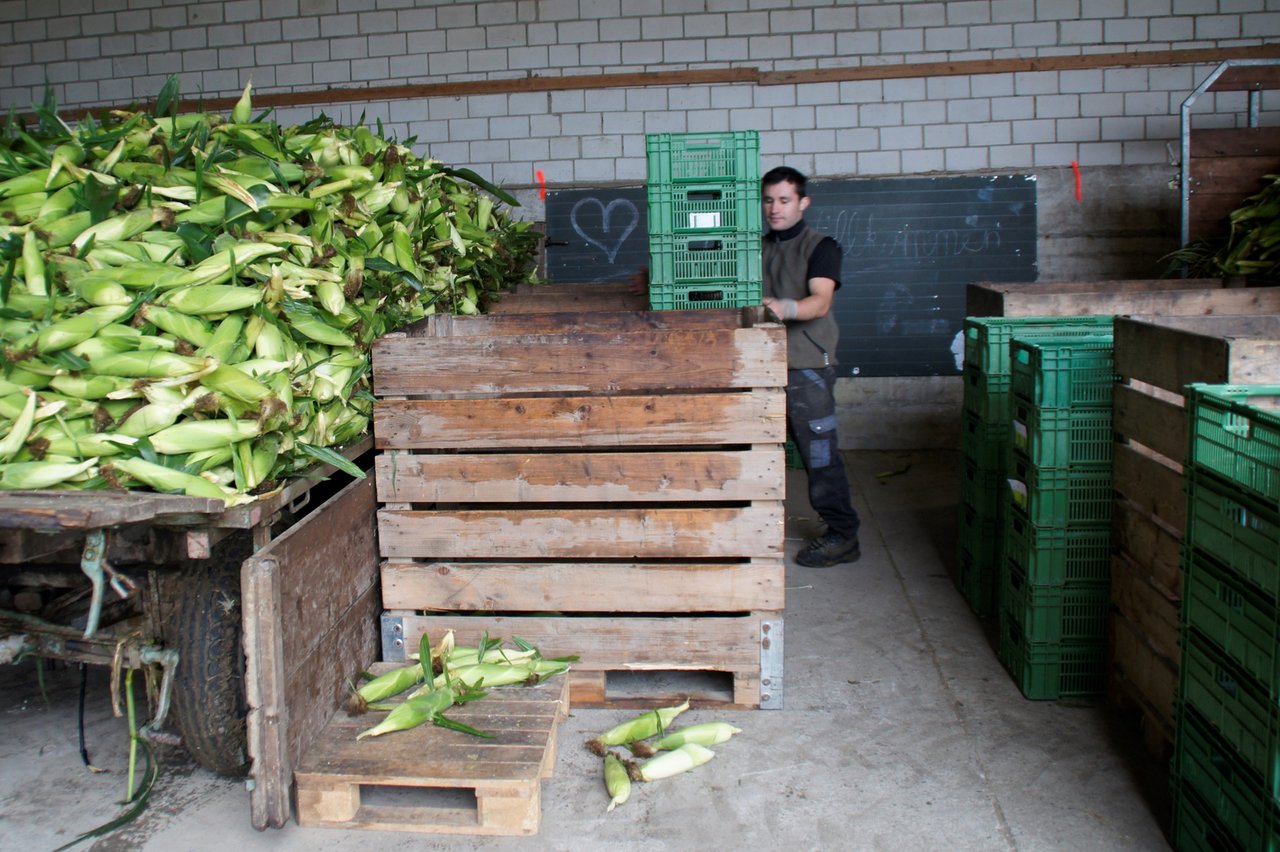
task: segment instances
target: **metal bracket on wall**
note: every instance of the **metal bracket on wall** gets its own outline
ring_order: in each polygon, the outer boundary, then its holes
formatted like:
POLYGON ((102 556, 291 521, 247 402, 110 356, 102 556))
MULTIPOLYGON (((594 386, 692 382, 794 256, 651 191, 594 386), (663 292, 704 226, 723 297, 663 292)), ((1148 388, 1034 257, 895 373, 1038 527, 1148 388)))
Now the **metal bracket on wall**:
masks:
POLYGON ((779 619, 761 621, 760 652, 760 709, 783 709, 783 659, 784 641, 783 620, 779 619))
POLYGON ((382 615, 381 623, 382 660, 386 662, 393 662, 404 663, 407 659, 403 616, 382 615))

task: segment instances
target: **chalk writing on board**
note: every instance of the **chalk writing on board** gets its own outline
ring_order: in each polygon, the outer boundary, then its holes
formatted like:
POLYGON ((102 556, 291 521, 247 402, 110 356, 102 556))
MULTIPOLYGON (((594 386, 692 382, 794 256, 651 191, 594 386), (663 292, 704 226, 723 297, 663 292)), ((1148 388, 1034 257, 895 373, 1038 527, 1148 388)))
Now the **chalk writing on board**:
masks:
POLYGON ((618 252, 639 223, 640 215, 634 203, 625 198, 615 198, 606 205, 596 197, 586 197, 577 201, 571 209, 570 222, 575 233, 588 243, 602 250, 608 258, 610 265, 614 263, 618 252), (600 217, 598 238, 586 232, 594 229, 580 221, 579 214, 584 206, 598 208, 600 217), (615 207, 619 212, 615 222, 615 207))
POLYGON ((975 221, 966 221, 967 229, 950 228, 934 229, 914 227, 908 222, 897 228, 884 228, 872 212, 840 210, 833 214, 821 215, 814 224, 839 242, 846 257, 914 260, 928 258, 952 257, 998 250, 1001 246, 1001 236, 998 230, 979 226, 975 221))

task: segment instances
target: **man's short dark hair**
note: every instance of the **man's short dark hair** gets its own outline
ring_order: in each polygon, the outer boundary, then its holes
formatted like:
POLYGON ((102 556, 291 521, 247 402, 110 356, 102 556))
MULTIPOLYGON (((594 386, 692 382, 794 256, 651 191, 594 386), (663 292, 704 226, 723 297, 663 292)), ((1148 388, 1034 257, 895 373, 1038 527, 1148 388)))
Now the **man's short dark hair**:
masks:
POLYGON ((805 175, 792 167, 784 166, 778 166, 768 171, 762 179, 762 187, 768 187, 785 182, 789 182, 795 186, 798 197, 805 197, 807 179, 805 175))

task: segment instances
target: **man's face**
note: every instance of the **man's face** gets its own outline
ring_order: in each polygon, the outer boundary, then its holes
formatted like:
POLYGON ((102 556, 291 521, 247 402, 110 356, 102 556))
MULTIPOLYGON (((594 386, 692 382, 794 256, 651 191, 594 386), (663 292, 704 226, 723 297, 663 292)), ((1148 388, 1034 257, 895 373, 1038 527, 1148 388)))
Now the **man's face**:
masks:
POLYGON ((809 198, 798 196, 795 185, 787 181, 781 182, 763 187, 762 192, 764 218, 770 229, 776 231, 782 231, 794 226, 802 220, 804 212, 809 204, 809 198))

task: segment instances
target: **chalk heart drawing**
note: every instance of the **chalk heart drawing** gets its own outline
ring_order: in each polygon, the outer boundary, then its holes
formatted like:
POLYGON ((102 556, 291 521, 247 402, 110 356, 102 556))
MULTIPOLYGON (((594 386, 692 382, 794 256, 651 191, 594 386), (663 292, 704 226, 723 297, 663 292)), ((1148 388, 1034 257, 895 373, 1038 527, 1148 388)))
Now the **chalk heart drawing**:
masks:
POLYGON ((616 255, 639 222, 639 212, 632 201, 622 198, 614 199, 606 205, 594 197, 587 197, 576 202, 571 210, 570 219, 574 231, 586 242, 601 249, 607 256, 611 265, 615 262, 616 255), (600 209, 600 229, 606 241, 594 238, 586 233, 578 219, 580 209, 586 206, 593 206, 600 209), (614 223, 615 207, 619 210, 617 217, 619 221, 614 223), (611 241, 606 240, 612 233, 619 235, 611 241))

